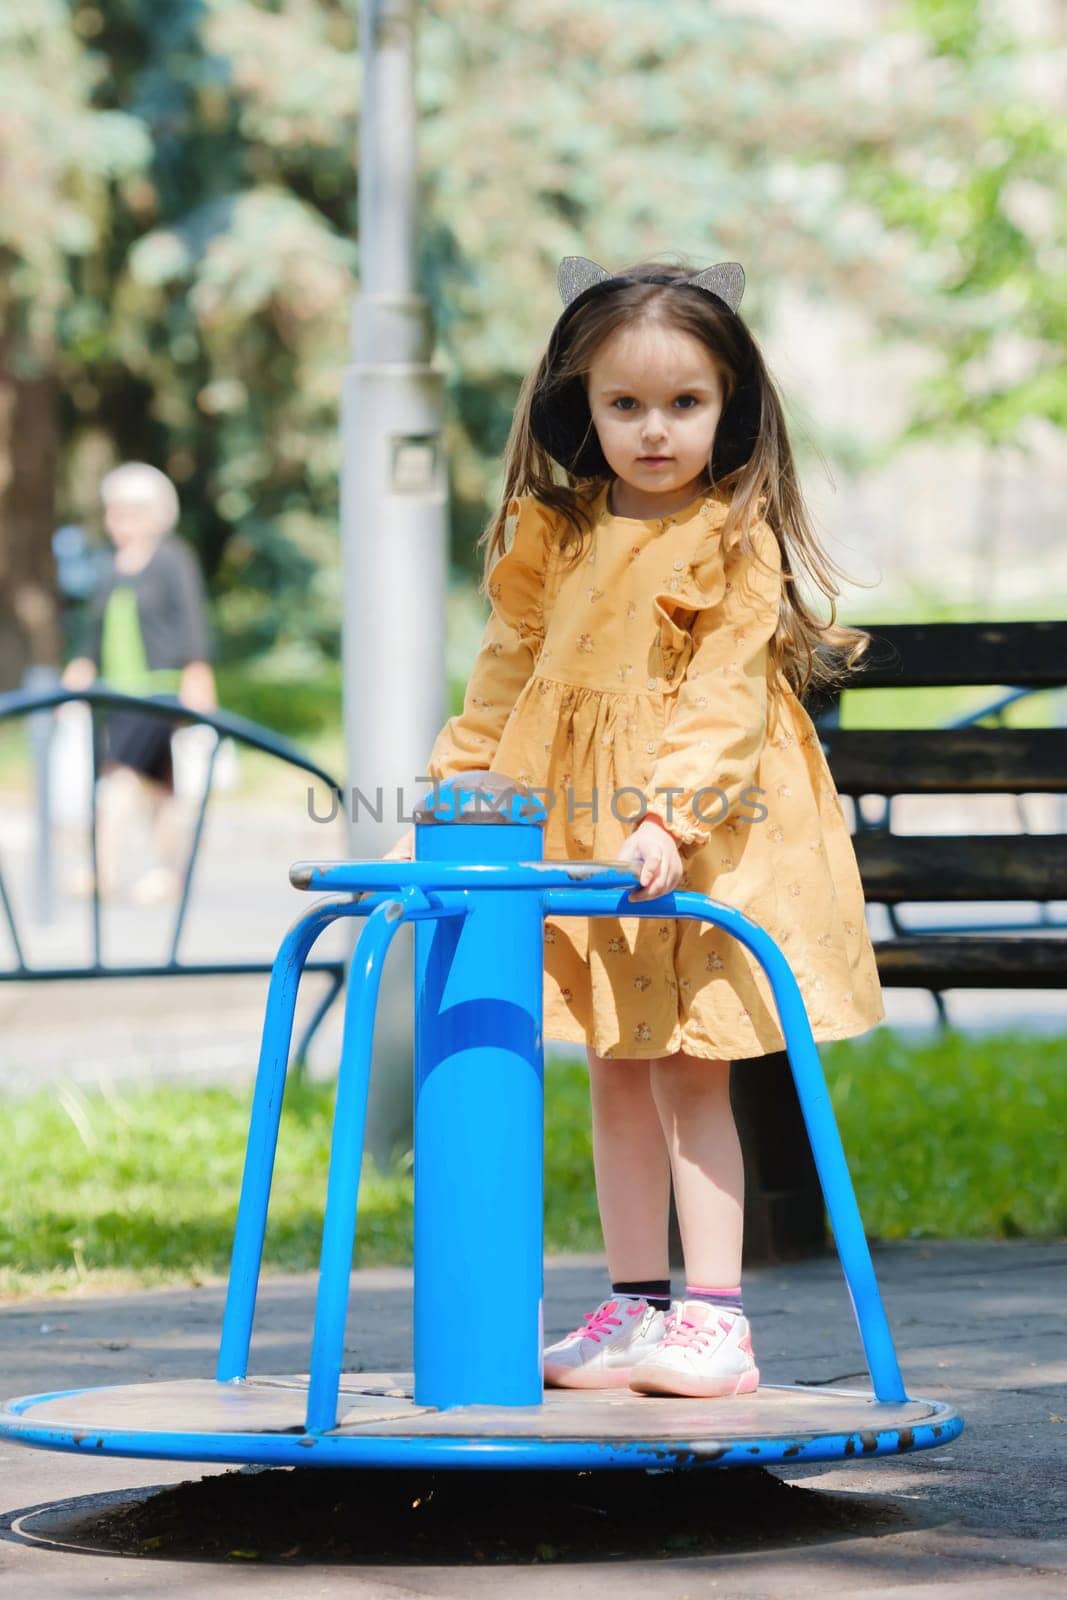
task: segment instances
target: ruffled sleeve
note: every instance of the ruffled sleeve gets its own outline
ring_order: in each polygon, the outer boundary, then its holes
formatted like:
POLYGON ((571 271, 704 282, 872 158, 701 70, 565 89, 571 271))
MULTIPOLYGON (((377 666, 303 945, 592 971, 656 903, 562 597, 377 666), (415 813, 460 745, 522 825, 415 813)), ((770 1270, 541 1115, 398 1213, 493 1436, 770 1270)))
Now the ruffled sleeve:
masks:
MULTIPOLYGON (((698 616, 720 602, 725 592, 726 575, 724 571, 720 531, 716 528, 698 551, 685 575, 672 577, 669 586, 653 593, 653 606, 659 625, 659 646, 662 675, 670 682, 679 682, 683 679, 695 647, 693 629, 698 616)), ((720 527, 726 515, 726 508, 716 504, 713 509, 720 527)))
POLYGON ((552 551, 550 510, 530 494, 511 498, 507 505, 504 532, 504 550, 489 575, 488 592, 494 612, 524 640, 540 645, 544 638, 548 570, 552 551))
POLYGON ((713 535, 707 560, 695 567, 693 583, 677 595, 656 595, 656 605, 661 617, 661 644, 667 645, 671 662, 685 670, 645 792, 648 812, 667 826, 685 855, 708 841, 715 826, 733 813, 745 789, 753 784, 768 730, 768 680, 772 673, 770 645, 779 620, 782 591, 781 551, 774 531, 762 520, 752 530, 753 555, 745 555, 736 547, 724 555, 719 534, 713 535))
POLYGON ((549 512, 530 495, 508 501, 505 528, 505 549, 491 570, 488 586, 491 609, 468 681, 463 709, 442 726, 423 771, 438 783, 460 772, 490 769, 508 717, 532 671, 544 637, 546 614, 546 585, 551 558, 549 512))

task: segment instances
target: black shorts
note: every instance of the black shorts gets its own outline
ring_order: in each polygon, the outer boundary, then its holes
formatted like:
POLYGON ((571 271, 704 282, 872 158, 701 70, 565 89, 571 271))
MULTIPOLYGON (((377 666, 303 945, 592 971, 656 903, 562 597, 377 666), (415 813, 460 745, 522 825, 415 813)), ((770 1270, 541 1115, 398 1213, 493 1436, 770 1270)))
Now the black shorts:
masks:
POLYGON ((98 749, 98 766, 101 771, 108 762, 133 769, 173 790, 173 771, 171 737, 173 725, 169 718, 124 711, 115 711, 99 717, 100 739, 98 749))

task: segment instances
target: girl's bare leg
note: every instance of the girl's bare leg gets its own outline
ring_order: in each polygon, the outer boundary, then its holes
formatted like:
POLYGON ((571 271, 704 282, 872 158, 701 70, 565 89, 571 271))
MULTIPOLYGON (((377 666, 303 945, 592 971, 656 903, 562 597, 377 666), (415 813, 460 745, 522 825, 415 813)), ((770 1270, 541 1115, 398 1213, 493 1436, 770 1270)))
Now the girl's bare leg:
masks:
POLYGON ((650 1060, 605 1060, 587 1046, 592 1112, 593 1148, 597 1195, 609 1273, 612 1281, 630 1282, 669 1277, 668 1236, 670 1173, 667 1150, 650 1087, 650 1060))
POLYGON ((165 868, 177 876, 183 864, 182 858, 183 847, 188 843, 186 821, 180 801, 165 785, 146 779, 146 788, 149 792, 153 818, 153 833, 152 837, 156 864, 165 868))
POLYGON ((134 769, 118 765, 110 765, 104 769, 98 787, 97 843, 97 866, 101 894, 110 895, 116 891, 126 876, 131 855, 136 849, 145 825, 145 805, 141 776, 134 769))
POLYGON ((650 1063, 650 1087, 669 1153, 688 1283, 724 1287, 740 1283, 743 1224, 744 1178, 742 1156, 729 1096, 730 1061, 693 1057, 681 1052, 650 1063))
POLYGON ((142 789, 151 817, 150 860, 145 870, 132 887, 130 896, 138 904, 149 905, 177 899, 181 886, 182 849, 186 832, 183 809, 179 801, 165 785, 143 774, 141 778, 142 789))

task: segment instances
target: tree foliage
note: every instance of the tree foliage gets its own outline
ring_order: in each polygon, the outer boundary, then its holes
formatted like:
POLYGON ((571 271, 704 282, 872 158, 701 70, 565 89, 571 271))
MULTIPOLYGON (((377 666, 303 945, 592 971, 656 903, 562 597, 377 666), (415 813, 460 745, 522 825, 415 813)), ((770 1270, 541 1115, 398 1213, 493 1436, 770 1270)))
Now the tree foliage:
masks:
MULTIPOLYGON (((1055 187, 1064 129, 1032 86, 1035 54, 980 0, 906 0, 878 33, 829 36, 695 4, 651 8, 644 0, 416 1, 420 185, 419 286, 431 301, 448 389, 447 433, 457 551, 466 551, 486 512, 517 387, 558 311, 554 278, 559 256, 576 251, 612 265, 651 251, 746 262, 751 278, 746 310, 759 331, 783 282, 819 300, 860 306, 884 336, 930 350, 933 367, 902 436, 965 429, 995 441, 1024 441, 1029 418, 1063 426, 1065 389, 1053 356, 1063 334, 1061 209, 1055 187)), ((0 23, 0 309, 11 370, 48 370, 58 383, 62 514, 90 516, 97 472, 116 455, 148 457, 174 475, 211 582, 227 651, 254 654, 287 644, 332 653, 338 640, 337 409, 359 259, 355 228, 361 74, 355 0, 18 0, 0 23)))
POLYGON ((1063 75, 1064 41, 1038 41, 1025 51, 1009 30, 1010 14, 973 0, 909 0, 900 17, 924 43, 926 72, 937 87, 943 122, 919 142, 904 129, 892 148, 856 146, 849 163, 851 189, 875 210, 889 231, 906 240, 920 265, 922 293, 911 310, 888 320, 883 332, 936 347, 940 363, 922 386, 902 437, 969 432, 997 445, 1026 442, 1028 423, 1038 418, 1061 429, 1067 425, 1067 389, 1061 360, 1067 329, 1064 163, 1067 152, 1067 122, 1051 110, 1063 75))

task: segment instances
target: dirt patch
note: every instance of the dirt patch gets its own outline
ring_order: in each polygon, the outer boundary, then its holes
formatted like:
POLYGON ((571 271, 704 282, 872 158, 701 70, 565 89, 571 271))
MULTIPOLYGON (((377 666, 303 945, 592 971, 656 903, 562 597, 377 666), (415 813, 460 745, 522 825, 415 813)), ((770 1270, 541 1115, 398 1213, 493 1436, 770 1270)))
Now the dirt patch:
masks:
POLYGON ((836 1494, 789 1484, 760 1468, 696 1472, 435 1472, 247 1468, 159 1491, 58 1529, 53 1521, 52 1536, 93 1548, 132 1555, 277 1562, 527 1563, 704 1555, 741 1548, 768 1547, 895 1531, 908 1520, 899 1508, 875 1496, 836 1494))

